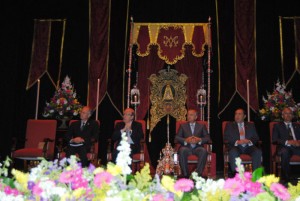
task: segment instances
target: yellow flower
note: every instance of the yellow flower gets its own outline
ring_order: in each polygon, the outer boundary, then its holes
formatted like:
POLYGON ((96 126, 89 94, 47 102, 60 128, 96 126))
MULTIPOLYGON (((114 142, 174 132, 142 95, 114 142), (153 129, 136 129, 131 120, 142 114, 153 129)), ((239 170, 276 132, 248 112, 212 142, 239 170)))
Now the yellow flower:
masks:
POLYGON ((122 168, 119 166, 112 163, 108 163, 107 166, 107 172, 108 172, 114 176, 116 176, 122 174, 122 168))
POLYGON ((266 110, 265 109, 261 109, 260 111, 259 109, 260 114, 265 114, 266 112, 266 110))
POLYGON ((268 187, 270 188, 271 184, 273 183, 277 183, 279 182, 279 178, 272 174, 273 175, 268 175, 260 178, 258 181, 259 182, 264 184, 268 187))
POLYGON ((19 183, 23 190, 27 189, 28 180, 29 176, 29 175, 27 172, 26 174, 18 170, 14 169, 13 168, 12 173, 15 177, 17 182, 19 183))
POLYGON ((179 191, 175 191, 174 186, 174 179, 171 178, 171 177, 163 175, 162 179, 161 180, 162 186, 167 190, 174 193, 175 194, 179 197, 181 197, 183 194, 183 192, 179 191))
POLYGON ((72 194, 75 198, 75 199, 79 199, 81 196, 85 194, 85 189, 83 188, 79 188, 75 190, 74 190, 72 194))
POLYGON ((93 172, 95 175, 104 171, 105 170, 101 167, 97 167, 93 172))

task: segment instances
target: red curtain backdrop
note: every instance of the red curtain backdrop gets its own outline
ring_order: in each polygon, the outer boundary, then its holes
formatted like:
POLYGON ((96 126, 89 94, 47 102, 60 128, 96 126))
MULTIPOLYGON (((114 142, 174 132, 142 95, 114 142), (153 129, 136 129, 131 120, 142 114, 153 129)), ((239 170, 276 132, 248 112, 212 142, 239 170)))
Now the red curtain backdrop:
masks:
MULTIPOLYGON (((256 65, 256 55, 255 26, 256 28, 255 20, 256 16, 255 5, 255 0, 245 0, 241 1, 235 0, 231 0, 225 3, 220 0, 219 11, 222 10, 226 12, 219 16, 219 22, 220 25, 219 30, 224 30, 218 34, 220 34, 220 51, 219 84, 219 116, 231 105, 233 100, 235 100, 236 95, 242 98, 246 103, 247 99, 247 80, 249 80, 250 98, 250 108, 254 110, 258 110, 257 84, 256 65)), ((241 107, 240 105, 235 107, 241 107)))
POLYGON ((255 51, 256 53, 255 44, 256 46, 255 35, 255 0, 240 1, 236 0, 235 3, 235 30, 236 52, 236 81, 237 91, 244 100, 247 100, 247 80, 249 80, 250 102, 251 109, 258 110, 258 102, 257 91, 256 64, 255 51))
POLYGON ((149 78, 151 74, 156 74, 157 72, 163 68, 165 62, 157 56, 157 46, 151 46, 150 52, 149 56, 141 57, 138 58, 138 64, 139 74, 138 83, 138 87, 140 90, 140 99, 141 103, 138 107, 137 112, 137 119, 144 119, 144 118, 147 113, 148 109, 150 105, 150 101, 149 96, 150 98, 150 81, 147 79, 149 78))
POLYGON ((35 20, 34 23, 34 33, 32 47, 31 64, 28 77, 26 90, 30 88, 36 83, 38 79, 42 77, 43 75, 47 70, 47 64, 48 66, 47 60, 49 51, 49 47, 51 28, 51 21, 41 21, 35 20))
POLYGON ((181 74, 182 73, 187 75, 188 79, 186 83, 187 95, 187 101, 186 101, 188 110, 189 109, 196 109, 197 111, 197 105, 196 101, 197 101, 196 97, 197 89, 201 87, 200 86, 202 82, 202 74, 203 70, 202 61, 202 57, 197 57, 193 56, 192 49, 194 48, 190 45, 186 45, 188 46, 185 46, 186 50, 185 56, 182 60, 178 61, 175 65, 176 70, 181 74))
POLYGON ((88 104, 91 108, 95 108, 100 103, 104 96, 107 88, 107 68, 108 40, 109 6, 109 0, 90 0, 90 52, 88 77, 88 104), (99 101, 97 104, 97 89, 98 79, 100 79, 99 101))

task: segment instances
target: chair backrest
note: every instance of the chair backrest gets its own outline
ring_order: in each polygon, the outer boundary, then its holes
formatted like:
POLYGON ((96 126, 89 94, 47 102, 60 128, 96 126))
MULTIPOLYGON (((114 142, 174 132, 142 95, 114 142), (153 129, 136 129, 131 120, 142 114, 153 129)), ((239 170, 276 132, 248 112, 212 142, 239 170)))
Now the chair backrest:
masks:
MULTIPOLYGON (((176 134, 177 134, 181 124, 183 124, 187 122, 188 121, 176 121, 176 134)), ((206 126, 207 129, 208 126, 208 122, 206 121, 197 121, 197 123, 201 124, 206 126)))
MULTIPOLYGON (((95 153, 98 154, 98 148, 99 144, 98 143, 98 139, 97 142, 95 144, 95 153)), ((70 120, 69 125, 70 125, 75 122, 80 120, 70 120)), ((95 121, 98 123, 99 127, 100 125, 100 121, 98 120, 95 121)))
POLYGON ((272 155, 273 157, 276 151, 276 145, 272 143, 272 137, 274 125, 280 123, 278 122, 270 122, 269 125, 269 132, 270 136, 269 134, 270 141, 270 145, 271 153, 270 157, 272 158, 272 155))
MULTIPOLYGON (((232 121, 223 121, 222 124, 222 136, 224 136, 224 134, 227 123, 230 123, 232 121)), ((251 120, 249 123, 253 123, 251 120)))
MULTIPOLYGON (((37 148, 39 147, 39 143, 44 142, 44 138, 48 138, 52 140, 55 140, 56 135, 56 131, 57 121, 55 120, 39 120, 29 119, 27 122, 26 135, 26 139, 25 148, 37 148)), ((51 155, 55 154, 54 153, 54 142, 50 142, 48 145, 48 153, 51 155)))
MULTIPOLYGON (((144 137, 144 141, 146 137, 146 122, 143 120, 134 120, 137 122, 141 123, 144 137)), ((122 122, 124 121, 122 120, 115 120, 114 125, 115 127, 117 123, 122 122)))

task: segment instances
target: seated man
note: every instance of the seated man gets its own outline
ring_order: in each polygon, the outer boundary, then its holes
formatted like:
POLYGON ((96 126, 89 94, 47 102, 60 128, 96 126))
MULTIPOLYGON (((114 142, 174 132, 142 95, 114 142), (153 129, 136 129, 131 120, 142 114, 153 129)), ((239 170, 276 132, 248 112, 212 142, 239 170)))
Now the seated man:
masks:
POLYGON ((282 114, 283 122, 274 125, 273 131, 272 134, 272 143, 276 143, 277 145, 277 150, 276 150, 278 155, 281 156, 282 180, 288 182, 289 180, 289 164, 291 156, 297 154, 295 155, 300 155, 300 126, 295 123, 292 123, 293 115, 293 111, 289 108, 284 108, 282 112, 282 114))
MULTIPOLYGON (((123 115, 123 122, 120 122, 115 125, 115 128, 112 136, 112 140, 116 142, 117 142, 117 146, 114 148, 118 148, 117 147, 120 142, 122 137, 121 136, 123 132, 126 132, 128 139, 129 144, 130 142, 131 151, 131 155, 135 154, 140 152, 141 146, 140 148, 140 144, 141 138, 142 140, 144 136, 141 124, 135 121, 134 122, 134 118, 135 114, 133 109, 129 108, 128 108, 124 110, 123 115)), ((116 149, 114 149, 112 154, 112 158, 113 162, 116 162, 116 159, 119 151, 116 149)))
POLYGON ((87 167, 88 163, 87 154, 90 150, 92 143, 98 140, 99 130, 99 126, 97 122, 95 120, 89 119, 92 113, 91 109, 87 106, 86 106, 84 107, 83 107, 80 113, 80 121, 77 121, 71 124, 69 128, 65 137, 65 138, 68 143, 66 154, 68 158, 72 155, 78 154, 79 157, 81 161, 83 167, 87 167))
POLYGON ((224 140, 228 142, 229 148, 229 162, 231 167, 232 173, 236 173, 236 166, 235 162, 236 158, 240 156, 240 154, 249 154, 252 158, 252 163, 253 171, 259 167, 260 167, 261 163, 262 151, 254 145, 258 142, 259 138, 254 124, 249 122, 245 122, 244 120, 246 117, 244 109, 236 109, 234 118, 235 122, 227 123, 224 133, 224 140))
POLYGON ((202 175, 206 162, 208 153, 207 152, 203 145, 210 141, 210 137, 205 126, 196 122, 197 116, 197 110, 189 109, 187 115, 188 122, 180 125, 180 127, 176 136, 175 140, 181 144, 181 146, 179 149, 179 161, 183 176, 184 177, 189 177, 188 168, 188 156, 192 154, 198 156, 198 161, 196 170, 199 175, 202 175))

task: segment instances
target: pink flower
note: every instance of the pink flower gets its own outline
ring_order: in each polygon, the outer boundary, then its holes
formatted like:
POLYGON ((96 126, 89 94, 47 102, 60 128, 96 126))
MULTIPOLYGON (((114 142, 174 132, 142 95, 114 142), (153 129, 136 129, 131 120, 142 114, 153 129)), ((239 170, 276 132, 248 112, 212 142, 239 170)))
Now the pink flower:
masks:
POLYGON ((247 181, 249 182, 245 182, 245 190, 255 196, 260 193, 264 191, 262 190, 261 186, 261 183, 257 182, 247 181))
POLYGON ((152 201, 164 201, 165 200, 163 195, 159 194, 157 194, 153 196, 152 201))
POLYGON ((290 199, 290 195, 286 187, 285 188, 282 184, 278 183, 275 183, 271 184, 270 190, 273 191, 274 195, 281 199, 281 200, 286 201, 284 200, 288 200, 290 199))
POLYGON ((174 186, 174 188, 176 191, 180 191, 187 192, 194 188, 194 184, 192 180, 188 179, 180 179, 178 180, 177 180, 174 186))
POLYGON ((245 191, 245 189, 244 185, 243 185, 241 180, 234 178, 230 178, 226 180, 224 186, 225 191, 226 189, 229 190, 229 191, 231 195, 235 195, 236 196, 245 191))
POLYGON ((81 188, 85 188, 84 189, 88 187, 88 181, 85 179, 81 177, 78 178, 72 181, 72 187, 73 191, 75 189, 81 188))
POLYGON ((66 172, 62 172, 60 176, 59 181, 63 183, 70 183, 73 179, 73 172, 71 171, 64 171, 66 172))
POLYGON ((102 172, 96 175, 94 179, 94 183, 97 187, 101 188, 103 183, 109 184, 113 178, 113 176, 109 173, 105 171, 103 172, 102 172))
POLYGON ((39 183, 33 187, 33 191, 32 191, 34 195, 39 196, 40 196, 43 191, 41 187, 39 187, 39 183))
POLYGON ((13 195, 16 196, 20 193, 15 189, 13 189, 9 186, 6 186, 4 189, 5 194, 9 195, 13 195))

